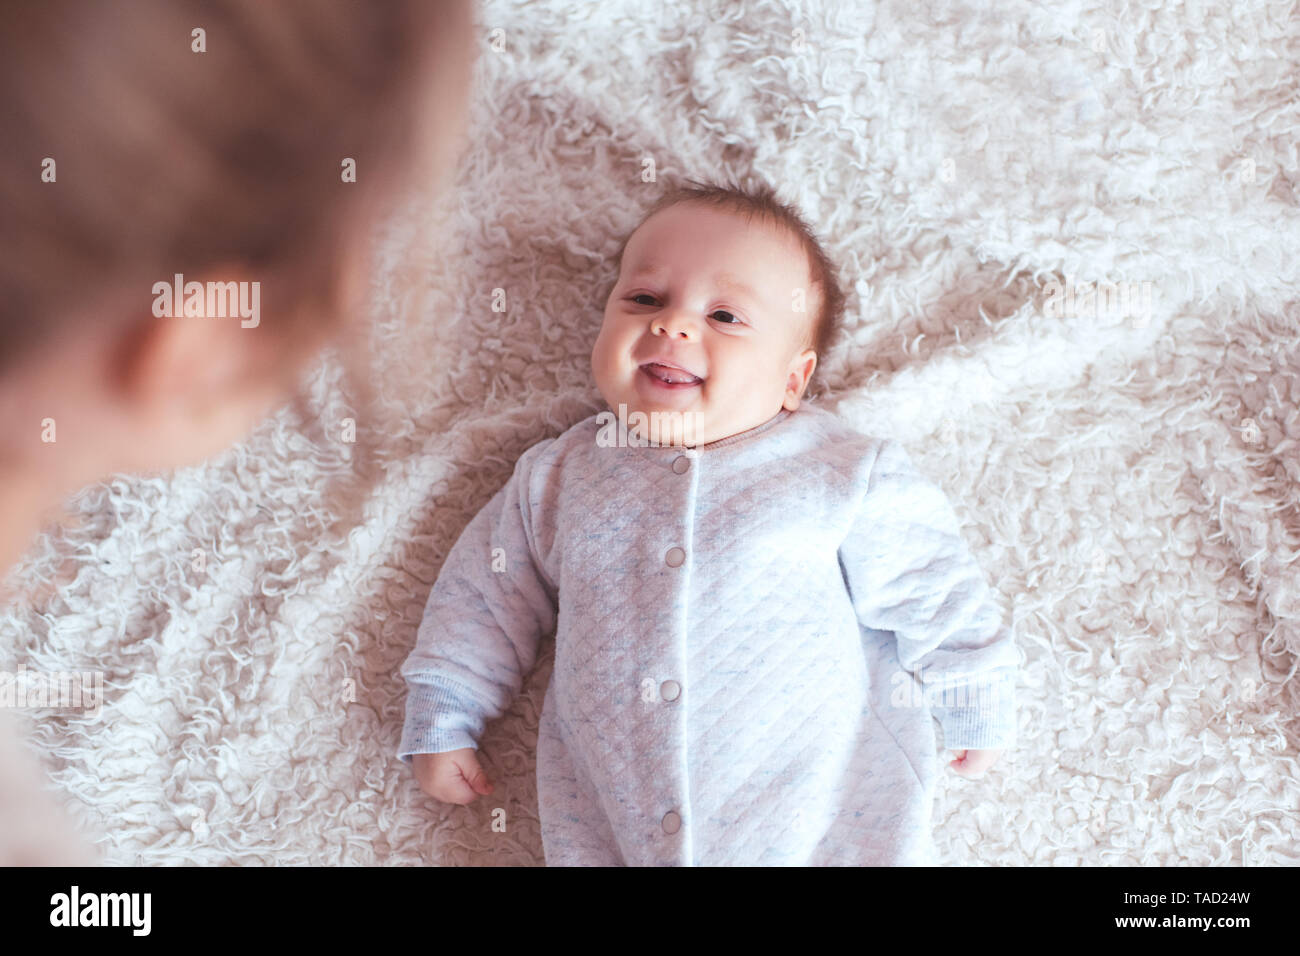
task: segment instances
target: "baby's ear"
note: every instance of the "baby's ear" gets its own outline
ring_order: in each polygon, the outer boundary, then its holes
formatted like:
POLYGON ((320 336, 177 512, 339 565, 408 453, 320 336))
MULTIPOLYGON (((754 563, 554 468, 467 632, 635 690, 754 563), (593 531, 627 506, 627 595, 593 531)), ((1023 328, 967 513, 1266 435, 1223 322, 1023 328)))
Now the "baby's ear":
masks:
POLYGON ((791 363, 787 379, 787 385, 783 407, 791 411, 797 410, 808 383, 816 366, 817 360, 816 352, 811 349, 807 349, 795 356, 791 363))

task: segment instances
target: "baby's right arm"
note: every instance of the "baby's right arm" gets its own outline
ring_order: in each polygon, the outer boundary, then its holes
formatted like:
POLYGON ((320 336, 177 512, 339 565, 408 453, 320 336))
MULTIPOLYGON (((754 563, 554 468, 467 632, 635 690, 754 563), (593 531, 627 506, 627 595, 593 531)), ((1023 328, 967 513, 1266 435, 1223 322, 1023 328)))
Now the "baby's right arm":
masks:
POLYGON ((500 717, 512 702, 535 663, 541 638, 554 629, 557 614, 556 592, 536 553, 529 477, 533 463, 553 438, 530 447, 521 457, 510 480, 467 525, 449 553, 426 604, 416 644, 400 670, 409 688, 399 757, 414 763, 421 788, 439 800, 465 804, 492 789, 473 752, 488 720, 500 717))

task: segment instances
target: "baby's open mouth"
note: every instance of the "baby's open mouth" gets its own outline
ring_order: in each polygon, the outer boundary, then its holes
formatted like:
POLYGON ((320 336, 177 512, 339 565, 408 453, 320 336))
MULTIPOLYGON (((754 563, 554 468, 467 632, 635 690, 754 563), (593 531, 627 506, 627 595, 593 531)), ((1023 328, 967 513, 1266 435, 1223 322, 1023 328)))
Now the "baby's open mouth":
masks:
POLYGON ((679 368, 655 362, 640 365, 640 371, 660 384, 669 386, 686 387, 702 383, 703 379, 679 368))

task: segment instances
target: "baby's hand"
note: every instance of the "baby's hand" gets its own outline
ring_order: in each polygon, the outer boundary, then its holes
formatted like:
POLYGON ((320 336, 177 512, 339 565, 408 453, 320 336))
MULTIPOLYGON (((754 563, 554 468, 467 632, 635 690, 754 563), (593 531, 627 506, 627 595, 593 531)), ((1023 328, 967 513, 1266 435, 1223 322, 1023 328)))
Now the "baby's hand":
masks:
POLYGON ((951 751, 958 757, 949 764, 958 774, 967 777, 978 777, 998 760, 1004 750, 1000 749, 967 749, 951 751))
POLYGON ((479 795, 489 794, 495 789, 478 762, 474 748, 464 748, 441 753, 413 755, 413 766, 418 783, 424 792, 442 802, 464 805, 476 800, 479 795))

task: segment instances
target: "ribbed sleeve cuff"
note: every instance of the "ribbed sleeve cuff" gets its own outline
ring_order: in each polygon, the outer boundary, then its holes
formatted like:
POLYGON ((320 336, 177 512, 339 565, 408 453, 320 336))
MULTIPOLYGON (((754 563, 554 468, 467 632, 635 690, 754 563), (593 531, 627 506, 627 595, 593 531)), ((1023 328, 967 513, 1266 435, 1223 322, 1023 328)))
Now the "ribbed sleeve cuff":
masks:
POLYGON ((1015 671, 1005 670, 989 674, 973 675, 966 679, 946 682, 942 687, 932 686, 926 690, 931 696, 931 712, 940 721, 946 749, 1012 749, 1016 741, 1015 671))
POLYGON ((472 697, 465 688, 453 682, 438 678, 407 678, 408 692, 402 737, 398 752, 399 758, 409 763, 414 753, 440 753, 463 748, 477 748, 477 741, 485 727, 472 697))

